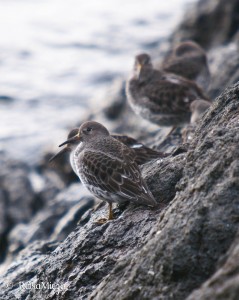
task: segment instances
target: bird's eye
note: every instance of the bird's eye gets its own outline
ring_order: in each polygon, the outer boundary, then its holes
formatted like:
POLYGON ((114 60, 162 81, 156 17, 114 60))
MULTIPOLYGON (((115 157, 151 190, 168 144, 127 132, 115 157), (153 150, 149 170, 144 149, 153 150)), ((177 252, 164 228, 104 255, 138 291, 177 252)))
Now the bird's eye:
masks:
POLYGON ((91 134, 92 130, 92 128, 90 127, 86 127, 88 128, 83 129, 83 131, 86 135, 91 134))

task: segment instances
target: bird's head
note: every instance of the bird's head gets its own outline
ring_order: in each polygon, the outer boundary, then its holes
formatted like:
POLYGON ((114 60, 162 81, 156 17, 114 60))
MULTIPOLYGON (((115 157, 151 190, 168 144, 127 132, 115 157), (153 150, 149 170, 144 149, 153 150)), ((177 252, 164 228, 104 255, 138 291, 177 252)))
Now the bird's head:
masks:
MULTIPOLYGON (((76 140, 73 142, 68 144, 68 142, 66 147, 65 147, 61 150, 55 155, 51 158, 50 158, 49 162, 53 161, 55 159, 64 153, 69 152, 71 152, 79 143, 80 142, 76 140)), ((78 132, 79 132, 79 128, 75 128, 73 129, 69 132, 69 133, 67 137, 67 140, 70 140, 76 136, 77 136, 78 132)))
POLYGON ((145 72, 143 71, 148 71, 153 69, 153 66, 151 61, 151 57, 146 53, 142 53, 138 55, 135 58, 134 71, 137 78, 140 81, 144 79, 144 76, 145 72))

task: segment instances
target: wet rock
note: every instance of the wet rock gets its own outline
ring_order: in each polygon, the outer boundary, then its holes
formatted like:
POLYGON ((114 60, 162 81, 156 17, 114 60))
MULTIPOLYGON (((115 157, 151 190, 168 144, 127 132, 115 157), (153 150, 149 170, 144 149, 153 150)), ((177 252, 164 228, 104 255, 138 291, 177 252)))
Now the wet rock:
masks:
MULTIPOLYGON (((160 151, 173 152, 172 155, 162 160, 155 160, 142 166, 142 173, 160 206, 152 210, 146 207, 129 205, 114 208, 115 219, 101 226, 96 223, 98 219, 108 215, 107 205, 102 205, 97 209, 88 210, 95 203, 92 197, 85 195, 79 185, 71 184, 69 163, 59 162, 59 167, 47 166, 46 161, 35 170, 30 170, 25 164, 1 161, 0 209, 1 241, 6 246, 0 248, 1 253, 5 252, 7 243, 9 250, 0 278, 0 299, 159 299, 221 299, 238 300, 238 272, 239 174, 238 153, 239 135, 238 131, 239 115, 239 82, 220 96, 202 118, 195 130, 189 143, 181 146, 181 134, 179 130, 165 140, 165 131, 134 115, 125 102, 122 86, 113 98, 109 98, 109 106, 103 111, 90 115, 96 120, 104 123, 111 132, 128 134, 148 146, 152 146, 160 151), (17 212, 13 212, 13 204, 19 209, 18 218, 14 219, 17 212), (6 235, 10 231, 10 238, 6 235)), ((172 38, 173 42, 192 38, 203 46, 209 49, 209 60, 213 78, 210 91, 212 98, 221 93, 225 86, 238 80, 238 48, 237 25, 238 4, 236 0, 224 1, 203 0, 196 4, 193 14, 188 16, 172 38)))
MULTIPOLYGON (((130 205, 123 209, 114 209, 116 219, 103 225, 97 225, 95 221, 107 214, 107 206, 102 207, 94 212, 67 237, 54 251, 51 250, 40 259, 38 254, 37 263, 34 267, 34 272, 23 271, 23 267, 29 269, 36 254, 31 251, 36 242, 24 248, 24 260, 21 252, 16 258, 14 265, 5 272, 0 282, 12 281, 14 286, 10 289, 1 284, 0 298, 9 299, 11 294, 21 298, 27 295, 33 299, 110 299, 157 299, 159 294, 164 299, 184 299, 204 282, 221 269, 220 261, 226 256, 231 257, 230 247, 237 242, 236 235, 238 229, 239 199, 238 145, 239 141, 238 125, 239 111, 239 83, 225 92, 211 107, 200 122, 187 152, 158 162, 154 160, 143 167, 143 173, 157 200, 162 202, 167 193, 171 196, 166 201, 171 201, 168 205, 154 210, 130 205), (19 284, 39 284, 43 282, 53 284, 63 289, 35 289, 27 290, 20 289, 19 284), (25 262, 29 260, 29 267, 25 262)), ((45 248, 43 242, 41 249, 45 248)))
POLYGON ((1 210, 0 223, 1 227, 0 232, 0 262, 4 259, 7 246, 7 237, 8 233, 14 226, 16 224, 29 221, 35 211, 36 206, 39 204, 40 200, 35 194, 31 185, 29 177, 30 170, 28 166, 23 163, 9 158, 5 153, 1 153, 0 164, 1 165, 0 172, 0 204, 1 210))
POLYGON ((149 163, 143 166, 142 173, 155 198, 158 202, 163 203, 167 203, 175 197, 176 191, 176 185, 181 178, 183 173, 183 170, 185 162, 185 153, 174 157, 169 157, 165 159, 160 159, 156 160, 155 159, 153 163, 149 163))
POLYGON ((32 215, 35 197, 29 178, 30 170, 27 165, 21 162, 13 160, 3 156, 0 163, 1 165, 0 175, 3 200, 0 202, 7 203, 6 212, 7 218, 9 219, 9 223, 13 223, 23 222, 29 220, 32 215))
POLYGON ((184 174, 178 186, 178 191, 170 205, 159 217, 148 237, 145 246, 132 254, 119 260, 109 276, 105 277, 99 286, 94 290, 89 299, 106 299, 110 297, 118 299, 157 299, 158 295, 163 299, 185 299, 193 289, 197 288, 217 270, 219 259, 227 252, 234 240, 238 227, 239 219, 235 217, 239 212, 239 197, 238 162, 237 158, 239 154, 238 150, 239 134, 237 128, 239 113, 239 83, 234 87, 226 91, 210 109, 201 122, 196 132, 185 161, 184 174))
POLYGON ((59 241, 64 240, 67 236, 75 227, 87 210, 94 206, 95 202, 94 198, 88 193, 80 183, 76 184, 73 184, 68 188, 57 194, 57 196, 49 201, 39 212, 34 215, 30 222, 26 223, 22 223, 14 227, 14 229, 9 233, 8 244, 9 248, 7 262, 14 259, 18 252, 26 247, 34 241, 47 240, 52 240, 59 241))
POLYGON ((110 92, 108 96, 105 96, 109 99, 107 101, 107 105, 103 110, 103 111, 107 119, 113 120, 119 117, 122 113, 125 108, 126 104, 126 99, 125 84, 125 80, 121 79, 117 79, 112 86, 111 92, 110 92))
POLYGON ((237 299, 239 294, 239 277, 238 264, 234 263, 239 260, 239 237, 238 234, 233 244, 229 250, 223 258, 223 262, 220 262, 220 266, 215 274, 198 289, 193 292, 186 300, 192 300, 197 299, 204 300, 225 299, 230 300, 237 299))
MULTIPOLYGON (((58 222, 65 213, 73 206, 79 203, 79 193, 84 196, 84 192, 80 192, 79 183, 78 186, 78 193, 74 193, 78 200, 70 201, 72 192, 67 191, 64 200, 57 200, 56 195, 65 188, 65 184, 58 175, 57 173, 49 169, 40 173, 35 169, 31 168, 26 164, 8 157, 5 153, 2 153, 0 161, 1 166, 0 173, 0 228, 0 261, 3 262, 6 255, 11 258, 28 244, 34 240, 41 239, 49 237, 50 232, 53 232, 58 222)), ((65 236, 72 227, 66 226, 58 230, 58 235, 63 237, 66 231, 65 236)), ((75 208, 75 214, 79 213, 82 207, 75 208)), ((92 198, 88 203, 92 203, 92 198)))
POLYGON ((28 246, 28 247, 21 252, 16 263, 13 263, 11 267, 1 278, 1 284, 4 289, 1 293, 1 299, 23 299, 29 296, 31 290, 31 286, 23 286, 24 280, 23 282, 24 277, 28 281, 35 277, 37 273, 37 268, 43 261, 47 259, 48 255, 59 245, 55 242, 36 241, 28 246))
POLYGON ((105 215, 107 209, 104 207, 93 213, 89 223, 88 221, 83 227, 79 226, 73 231, 61 245, 54 250, 54 254, 50 255, 43 255, 44 259, 34 266, 34 273, 30 279, 27 271, 23 272, 22 267, 27 268, 32 265, 32 259, 36 254, 31 252, 34 245, 26 247, 24 252, 30 255, 28 266, 24 262, 28 259, 24 255, 24 261, 21 252, 17 259, 18 263, 14 267, 8 269, 0 281, 1 290, 0 296, 13 294, 18 297, 22 295, 22 290, 17 285, 28 283, 50 282, 65 288, 60 291, 53 289, 51 291, 42 289, 37 291, 33 289, 26 291, 31 298, 43 297, 43 299, 48 299, 51 297, 65 297, 68 299, 82 299, 91 292, 93 286, 98 284, 102 277, 106 276, 112 269, 119 258, 140 247, 145 243, 141 236, 147 236, 152 226, 156 221, 159 211, 155 211, 134 207, 129 207, 115 220, 100 226, 95 223, 99 218, 105 215), (3 282, 9 281, 14 282, 14 291, 6 292, 3 282))
POLYGON ((74 182, 78 182, 80 180, 79 179, 73 171, 69 163, 69 153, 65 153, 55 159, 54 161, 50 162, 48 161, 56 154, 50 151, 45 154, 43 158, 39 163, 37 167, 38 173, 42 176, 52 176, 49 174, 56 173, 59 178, 59 180, 64 182, 65 185, 68 185, 74 182))
POLYGON ((239 44, 237 41, 233 41, 226 45, 214 48, 209 52, 210 67, 212 76, 212 79, 210 87, 209 94, 211 97, 213 99, 219 95, 222 91, 225 86, 229 86, 234 84, 239 81, 239 44))
POLYGON ((235 35, 238 30, 238 22, 239 4, 237 0, 231 0, 227 1, 223 0, 216 1, 212 0, 202 0, 197 2, 195 6, 194 6, 184 15, 184 19, 180 26, 176 30, 172 38, 173 43, 176 44, 181 41, 186 40, 194 40, 204 48, 207 49, 211 47, 220 45, 227 42, 235 35))

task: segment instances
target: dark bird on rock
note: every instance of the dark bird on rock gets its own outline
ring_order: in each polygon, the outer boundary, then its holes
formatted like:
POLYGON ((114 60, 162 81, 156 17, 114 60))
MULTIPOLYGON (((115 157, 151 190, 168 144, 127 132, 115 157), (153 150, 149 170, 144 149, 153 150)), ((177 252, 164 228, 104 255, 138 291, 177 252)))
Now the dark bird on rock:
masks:
MULTIPOLYGON (((134 153, 135 157, 135 162, 139 165, 141 165, 155 159, 159 159, 167 157, 171 154, 169 153, 164 153, 153 149, 146 146, 130 136, 117 134, 111 134, 112 137, 124 144, 128 147, 131 148, 134 153)), ((70 152, 74 150, 78 144, 78 142, 76 142, 68 145, 49 160, 51 161, 58 157, 61 154, 66 152, 70 152)), ((70 132, 67 139, 69 139, 74 136, 79 132, 79 128, 75 128, 70 131, 70 132)), ((75 171, 76 175, 78 174, 75 171)))
POLYGON ((100 199, 109 202, 109 215, 108 220, 113 219, 112 206, 113 202, 119 203, 130 202, 155 207, 157 203, 143 179, 138 165, 135 160, 135 155, 134 151, 110 135, 107 129, 99 123, 93 121, 89 121, 82 124, 80 128, 70 133, 67 140, 59 146, 68 145, 60 153, 64 151, 71 151, 70 158, 71 166, 82 182, 93 195, 100 199))
POLYGON ((209 100, 208 98, 198 86, 195 82, 189 80, 174 74, 154 69, 149 55, 144 53, 143 54, 137 55, 135 59, 134 72, 132 78, 127 82, 126 91, 128 100, 133 110, 144 118, 161 126, 173 126, 174 128, 189 123, 191 115, 190 106, 191 102, 198 98, 209 100))
POLYGON ((192 41, 186 41, 181 43, 168 54, 164 60, 162 64, 161 69, 165 72, 169 73, 173 73, 188 79, 191 80, 196 81, 198 85, 204 89, 208 88, 210 81, 210 74, 206 52, 202 49, 200 45, 192 41))

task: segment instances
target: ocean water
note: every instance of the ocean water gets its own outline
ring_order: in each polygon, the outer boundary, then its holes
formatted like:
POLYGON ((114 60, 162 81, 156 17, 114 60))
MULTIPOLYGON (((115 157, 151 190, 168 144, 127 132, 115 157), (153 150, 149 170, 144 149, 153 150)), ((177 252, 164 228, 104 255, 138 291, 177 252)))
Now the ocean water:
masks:
POLYGON ((103 0, 99 1, 63 0, 0 0, 0 146, 0 150, 4 150, 13 157, 34 162, 45 150, 49 146, 55 143, 66 134, 66 128, 72 127, 75 123, 83 118, 92 107, 102 100, 113 79, 119 76, 126 76, 131 71, 134 55, 142 51, 148 51, 159 44, 170 34, 182 17, 186 7, 197 0, 172 0, 168 1, 148 0, 103 0))

